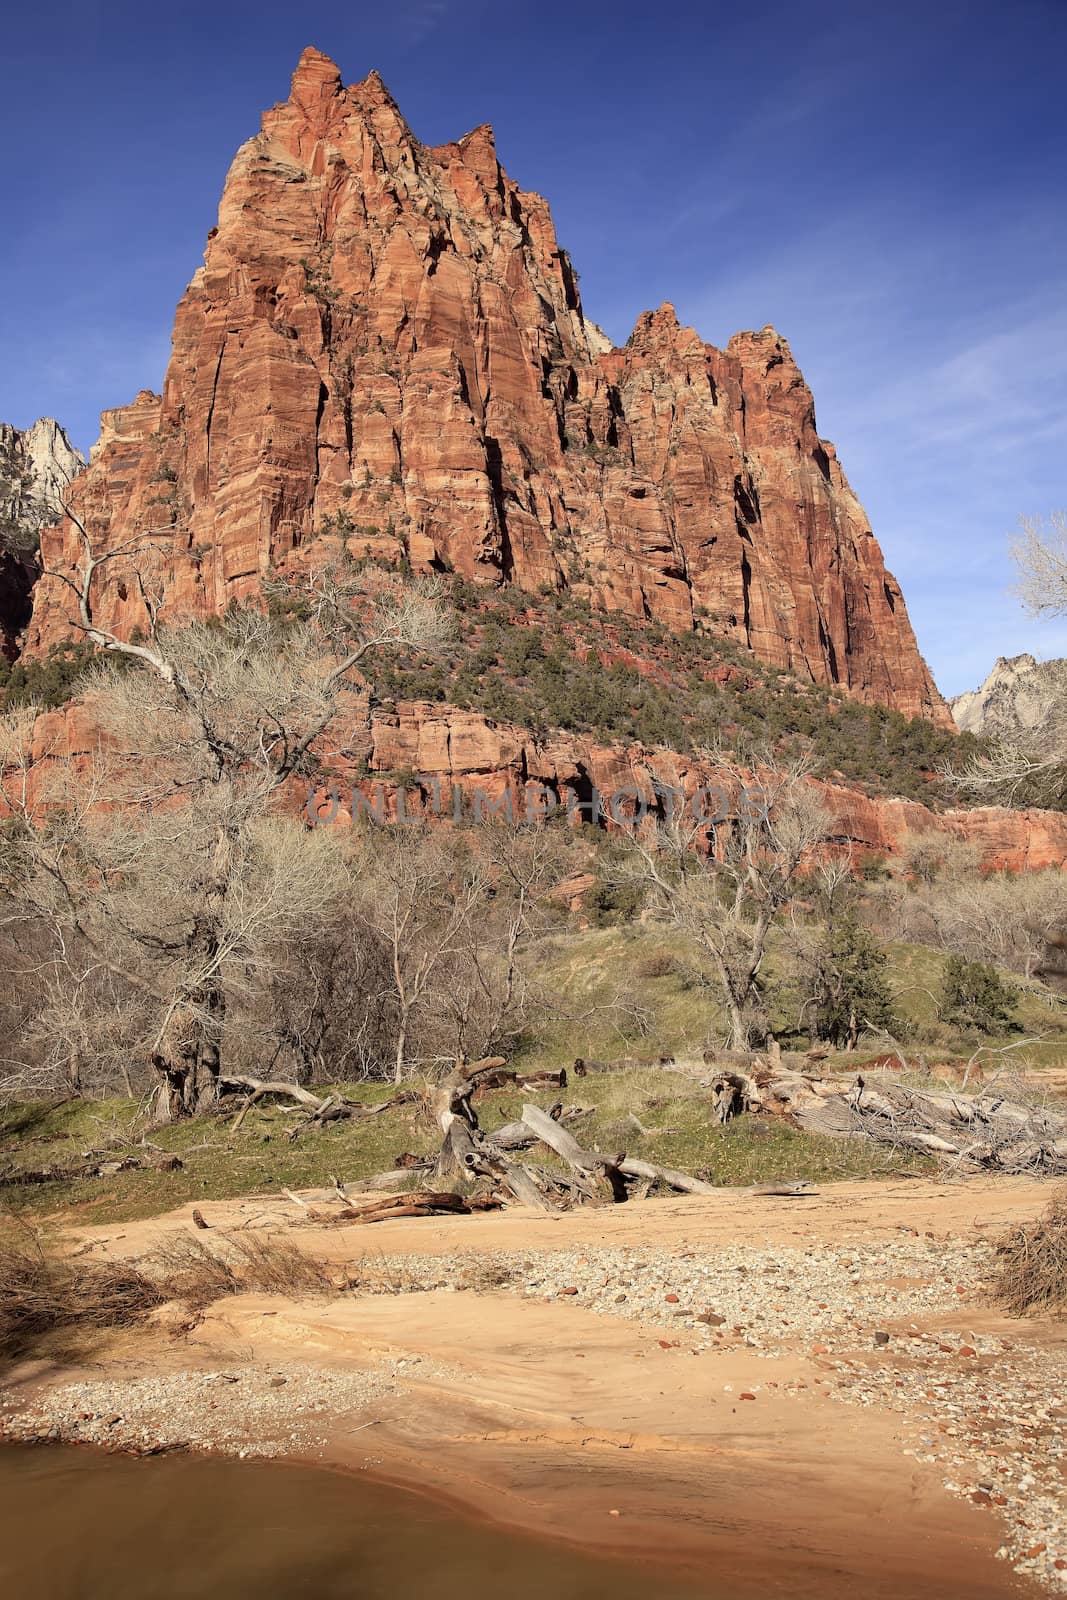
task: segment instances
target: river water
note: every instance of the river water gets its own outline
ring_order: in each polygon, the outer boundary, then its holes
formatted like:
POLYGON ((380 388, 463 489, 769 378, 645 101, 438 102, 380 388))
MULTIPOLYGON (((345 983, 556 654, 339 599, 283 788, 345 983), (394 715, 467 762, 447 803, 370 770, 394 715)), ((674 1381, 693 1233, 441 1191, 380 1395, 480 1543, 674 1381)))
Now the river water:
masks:
POLYGON ((632 1561, 616 1564, 457 1518, 435 1503, 355 1477, 299 1466, 174 1455, 141 1460, 62 1447, 0 1449, 0 1595, 5 1600, 309 1600, 533 1600, 720 1600, 721 1590, 689 1585, 632 1561))

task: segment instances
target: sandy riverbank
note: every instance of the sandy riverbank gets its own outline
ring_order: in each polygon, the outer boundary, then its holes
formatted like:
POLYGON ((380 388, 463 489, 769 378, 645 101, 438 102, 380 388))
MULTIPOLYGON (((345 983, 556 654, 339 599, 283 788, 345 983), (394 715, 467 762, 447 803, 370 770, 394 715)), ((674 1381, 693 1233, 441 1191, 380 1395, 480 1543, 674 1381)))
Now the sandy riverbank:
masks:
MULTIPOLYGON (((156 1448, 159 1443, 298 1456, 421 1486, 498 1521, 611 1552, 650 1551, 713 1577, 723 1595, 832 1599, 862 1587, 870 1597, 996 1597, 1067 1584, 1067 1537, 1061 1447, 1063 1333, 999 1318, 981 1300, 990 1240, 1009 1222, 1038 1213, 1049 1191, 1030 1181, 908 1182, 837 1185, 801 1202, 734 1196, 658 1201, 550 1218, 515 1213, 342 1228, 299 1227, 292 1236, 357 1279, 357 1288, 331 1301, 300 1303, 248 1295, 217 1303, 190 1332, 176 1332, 173 1319, 108 1344, 90 1371, 16 1374, 6 1386, 12 1431, 156 1448)), ((190 1219, 187 1212, 84 1234, 98 1254, 135 1256, 190 1219)), ((292 1203, 259 1200, 202 1206, 212 1230, 293 1222, 292 1203)))

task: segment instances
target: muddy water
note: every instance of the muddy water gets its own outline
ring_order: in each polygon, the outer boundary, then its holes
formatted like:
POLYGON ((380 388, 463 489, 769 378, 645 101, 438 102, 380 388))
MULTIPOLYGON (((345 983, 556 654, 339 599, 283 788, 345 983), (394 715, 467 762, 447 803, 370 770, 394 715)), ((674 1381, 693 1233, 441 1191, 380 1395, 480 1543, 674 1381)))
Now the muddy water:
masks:
POLYGON ((689 1586, 637 1563, 609 1564, 562 1547, 523 1539, 456 1518, 437 1505, 358 1478, 295 1466, 173 1456, 143 1460, 54 1447, 0 1450, 0 1596, 8 1600, 272 1600, 469 1600, 485 1593, 525 1600, 722 1600, 722 1590, 689 1586))

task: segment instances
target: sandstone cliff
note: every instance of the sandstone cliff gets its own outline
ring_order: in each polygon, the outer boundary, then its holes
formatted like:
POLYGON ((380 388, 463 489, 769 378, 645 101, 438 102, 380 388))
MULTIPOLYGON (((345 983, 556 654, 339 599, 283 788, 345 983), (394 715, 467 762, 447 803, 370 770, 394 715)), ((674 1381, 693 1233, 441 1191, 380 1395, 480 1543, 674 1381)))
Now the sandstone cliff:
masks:
POLYGON ((954 697, 949 703, 954 718, 961 731, 997 737, 1010 737, 1031 732, 1047 723, 1053 703, 1067 699, 1067 660, 1055 659, 1039 663, 1033 655, 1025 653, 1011 658, 999 658, 981 688, 954 697))
MULTIPOLYGON (((783 338, 772 328, 736 335, 722 352, 679 325, 670 305, 641 317, 626 347, 614 350, 584 315, 574 274, 543 198, 520 189, 501 168, 488 126, 434 149, 418 142, 376 73, 349 89, 326 56, 305 50, 288 101, 273 108, 233 161, 203 263, 179 305, 164 391, 104 415, 102 436, 75 491, 78 508, 101 546, 149 532, 168 574, 169 614, 212 613, 255 595, 267 574, 321 558, 340 546, 455 571, 483 583, 575 589, 595 606, 689 631, 699 617, 767 661, 870 702, 948 723, 948 713, 919 654, 900 592, 830 445, 817 434, 812 397, 783 338)), ((27 646, 37 652, 68 632, 68 594, 48 578, 39 585, 27 646)), ((135 586, 113 565, 96 609, 103 623, 125 632, 144 622, 135 586)), ((73 563, 78 542, 69 524, 46 536, 49 564, 73 563)))
POLYGON ((0 650, 10 658, 14 657, 16 636, 29 620, 31 591, 36 572, 33 556, 42 527, 54 522, 73 478, 85 465, 84 458, 74 449, 61 426, 51 418, 41 418, 26 432, 0 422, 0 650))
MULTIPOLYGON (((693 758, 647 746, 603 743, 558 733, 536 738, 526 730, 470 712, 426 702, 400 702, 391 713, 373 709, 365 700, 347 734, 344 755, 332 762, 332 782, 310 794, 305 784, 294 783, 289 798, 294 813, 310 809, 324 825, 346 827, 356 809, 391 821, 401 792, 404 815, 481 817, 487 821, 507 815, 503 796, 511 794, 512 814, 519 821, 534 808, 543 815, 554 802, 562 816, 570 804, 579 820, 587 820, 595 792, 607 817, 616 796, 623 816, 638 796, 651 807, 659 788, 691 799, 701 786, 714 780, 714 771, 693 758)), ((832 832, 842 850, 892 856, 915 834, 934 833, 960 837, 975 845, 987 870, 1023 871, 1067 867, 1067 814, 1049 811, 984 808, 936 813, 914 801, 874 799, 842 784, 820 784, 834 820, 832 832)), ((88 699, 42 715, 35 726, 34 777, 44 774, 53 759, 86 764, 101 737, 88 699)))

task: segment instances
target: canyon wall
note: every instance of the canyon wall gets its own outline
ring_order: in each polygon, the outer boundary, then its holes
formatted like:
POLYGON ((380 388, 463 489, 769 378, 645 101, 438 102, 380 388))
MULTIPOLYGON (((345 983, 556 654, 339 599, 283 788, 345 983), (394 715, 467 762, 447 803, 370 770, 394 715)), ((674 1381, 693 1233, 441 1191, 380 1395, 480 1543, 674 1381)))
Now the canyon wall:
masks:
POLYGON ((1056 709, 1067 701, 1067 660, 1060 658, 1039 662, 1032 654, 1025 653, 1011 658, 999 658, 983 684, 978 689, 955 696, 949 703, 955 721, 960 730, 975 734, 1012 739, 1031 734, 1049 722, 1056 709))
MULTIPOLYGON (((554 800, 560 816, 571 806, 575 820, 586 821, 595 792, 609 820, 613 800, 625 818, 638 798, 652 809, 658 791, 671 790, 690 802, 699 789, 715 781, 714 769, 677 753, 642 746, 608 745, 571 735, 554 734, 538 740, 526 730, 467 711, 423 702, 401 702, 389 713, 374 708, 364 696, 346 733, 344 753, 331 762, 332 780, 315 789, 294 781, 285 799, 290 812, 314 818, 320 825, 345 827, 357 815, 395 821, 399 794, 404 817, 460 817, 467 821, 521 820, 547 813, 554 800)), ((935 813, 917 802, 871 797, 842 785, 818 784, 833 818, 832 835, 838 846, 858 859, 867 852, 893 858, 915 834, 943 834, 973 843, 986 870, 1025 871, 1067 867, 1067 815, 1055 812, 983 808, 935 813)), ((100 737, 90 699, 39 716, 34 733, 32 786, 47 797, 49 768, 53 762, 72 763, 76 771, 87 768, 100 737)))
MULTIPOLYGON (((596 607, 686 631, 699 624, 739 640, 763 660, 858 698, 950 724, 949 714, 919 653, 900 591, 830 445, 818 436, 812 397, 785 341, 773 328, 738 334, 719 351, 679 324, 670 305, 641 315, 626 347, 616 349, 584 315, 575 274, 542 197, 519 188, 501 168, 488 126, 434 149, 418 142, 376 73, 348 89, 327 57, 305 50, 286 103, 275 106, 234 159, 204 258, 178 308, 164 389, 104 415, 102 436, 74 490, 77 512, 101 550, 141 537, 143 550, 100 570, 95 612, 102 625, 126 635, 146 620, 130 567, 150 545, 171 616, 212 614, 257 597, 267 577, 325 560, 343 548, 462 574, 481 583, 574 589, 596 607)), ((48 576, 38 586, 25 648, 37 655, 70 632, 70 591, 48 576)), ((44 536, 48 565, 73 567, 80 534, 69 521, 44 536)))

